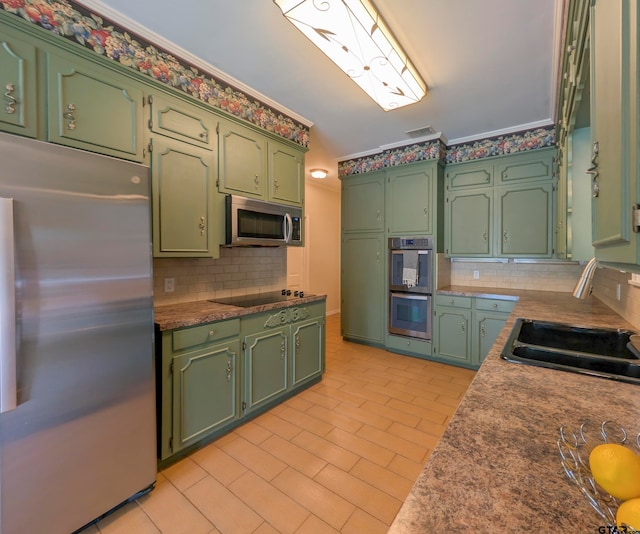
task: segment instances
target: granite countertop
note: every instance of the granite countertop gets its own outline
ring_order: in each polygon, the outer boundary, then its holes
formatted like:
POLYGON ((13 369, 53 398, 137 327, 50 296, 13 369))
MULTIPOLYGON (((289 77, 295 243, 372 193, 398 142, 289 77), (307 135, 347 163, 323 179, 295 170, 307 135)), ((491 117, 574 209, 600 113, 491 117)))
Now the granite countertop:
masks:
POLYGON ((640 432, 640 387, 611 380, 525 365, 510 363, 500 359, 500 353, 517 318, 521 317, 590 326, 636 329, 605 305, 593 297, 580 301, 565 293, 451 286, 437 292, 443 294, 492 297, 512 295, 519 299, 503 330, 477 374, 392 525, 389 533, 462 532, 486 533, 507 532, 548 532, 595 533, 605 523, 590 506, 575 484, 569 482, 560 464, 557 442, 560 424, 576 429, 586 418, 598 422, 614 419, 634 434, 640 432))
POLYGON ((160 331, 195 326, 202 324, 264 312, 326 300, 326 295, 307 295, 301 298, 291 298, 285 301, 247 307, 243 307, 213 302, 207 300, 158 306, 154 306, 154 322, 160 331))

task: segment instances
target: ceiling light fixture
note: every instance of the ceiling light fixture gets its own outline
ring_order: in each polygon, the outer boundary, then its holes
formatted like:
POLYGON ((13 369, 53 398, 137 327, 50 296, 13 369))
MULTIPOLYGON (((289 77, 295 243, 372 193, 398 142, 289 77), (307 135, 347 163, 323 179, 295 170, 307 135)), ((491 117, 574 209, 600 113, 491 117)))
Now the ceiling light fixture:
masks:
POLYGON ((284 16, 361 87, 364 91, 386 111, 417 102, 426 94, 426 85, 409 59, 369 0, 273 0, 283 12, 284 16))
POLYGON ((317 169, 312 169, 310 170, 310 174, 312 178, 321 179, 323 179, 327 177, 328 173, 328 171, 324 169, 316 168, 317 169))

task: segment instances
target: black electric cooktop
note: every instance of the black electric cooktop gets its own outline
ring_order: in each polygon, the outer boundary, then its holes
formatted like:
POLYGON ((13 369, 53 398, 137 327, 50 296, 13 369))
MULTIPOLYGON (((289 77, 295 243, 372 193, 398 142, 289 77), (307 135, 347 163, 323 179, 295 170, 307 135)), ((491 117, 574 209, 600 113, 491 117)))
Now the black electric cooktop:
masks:
POLYGON ((284 290, 258 294, 238 296, 216 299, 212 299, 211 302, 236 306, 241 307, 249 307, 280 302, 284 302, 293 300, 307 296, 313 296, 302 291, 295 291, 284 290))

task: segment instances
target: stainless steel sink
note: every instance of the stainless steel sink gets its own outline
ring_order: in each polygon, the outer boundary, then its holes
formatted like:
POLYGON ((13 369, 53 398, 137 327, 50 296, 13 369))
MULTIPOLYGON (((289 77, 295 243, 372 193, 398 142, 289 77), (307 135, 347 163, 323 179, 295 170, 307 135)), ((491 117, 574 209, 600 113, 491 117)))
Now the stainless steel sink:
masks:
POLYGON ((500 357, 508 361, 597 376, 631 383, 640 384, 640 359, 627 347, 632 331, 606 328, 589 328, 552 322, 540 321, 518 318, 500 357))

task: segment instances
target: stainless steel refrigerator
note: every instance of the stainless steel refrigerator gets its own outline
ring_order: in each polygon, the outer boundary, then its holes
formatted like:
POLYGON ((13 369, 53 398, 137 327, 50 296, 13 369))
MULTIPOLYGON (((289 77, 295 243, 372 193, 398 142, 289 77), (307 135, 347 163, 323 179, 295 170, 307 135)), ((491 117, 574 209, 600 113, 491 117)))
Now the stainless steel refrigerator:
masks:
POLYGON ((152 488, 156 479, 155 402, 153 363, 153 310, 148 167, 86 152, 0 133, 0 534, 69 533, 80 528, 129 499, 152 488))

